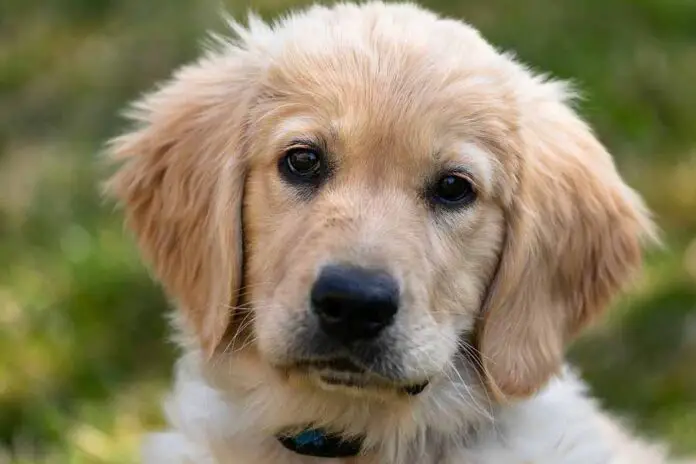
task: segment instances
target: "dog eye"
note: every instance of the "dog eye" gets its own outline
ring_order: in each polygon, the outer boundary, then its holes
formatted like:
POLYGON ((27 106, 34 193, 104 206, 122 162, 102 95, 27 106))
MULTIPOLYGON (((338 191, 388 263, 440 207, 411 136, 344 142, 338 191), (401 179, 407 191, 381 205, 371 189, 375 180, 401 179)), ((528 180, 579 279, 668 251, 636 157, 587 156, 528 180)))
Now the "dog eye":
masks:
POLYGON ((320 153, 313 149, 305 147, 292 148, 287 152, 282 160, 281 169, 288 180, 296 182, 313 182, 318 180, 322 173, 322 157, 320 153))
POLYGON ((457 206, 469 204, 475 200, 476 194, 471 181, 461 174, 455 173, 450 173, 440 178, 434 186, 433 198, 435 202, 448 206, 457 206))

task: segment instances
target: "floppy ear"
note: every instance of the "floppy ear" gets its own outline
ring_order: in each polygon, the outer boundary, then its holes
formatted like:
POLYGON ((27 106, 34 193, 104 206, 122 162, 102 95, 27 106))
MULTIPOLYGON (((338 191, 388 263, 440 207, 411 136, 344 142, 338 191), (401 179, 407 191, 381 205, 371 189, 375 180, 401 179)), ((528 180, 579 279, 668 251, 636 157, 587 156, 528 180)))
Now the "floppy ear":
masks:
POLYGON ((500 397, 530 395, 543 385, 562 365, 566 344, 584 326, 604 309, 641 261, 641 238, 655 238, 650 218, 640 199, 620 178, 609 155, 584 123, 557 97, 530 103, 521 120, 521 171, 511 208, 508 212, 506 237, 499 268, 490 288, 478 337, 479 348, 489 388, 500 397))
POLYGON ((141 251, 170 296, 174 299, 208 355, 213 353, 224 333, 237 298, 242 277, 242 235, 241 212, 245 173, 243 138, 245 120, 253 90, 252 73, 245 61, 245 51, 229 45, 225 51, 209 54, 198 62, 179 70, 171 81, 136 104, 129 117, 139 126, 111 142, 109 155, 121 165, 106 186, 107 193, 117 198, 125 209, 127 224, 136 234, 141 251))

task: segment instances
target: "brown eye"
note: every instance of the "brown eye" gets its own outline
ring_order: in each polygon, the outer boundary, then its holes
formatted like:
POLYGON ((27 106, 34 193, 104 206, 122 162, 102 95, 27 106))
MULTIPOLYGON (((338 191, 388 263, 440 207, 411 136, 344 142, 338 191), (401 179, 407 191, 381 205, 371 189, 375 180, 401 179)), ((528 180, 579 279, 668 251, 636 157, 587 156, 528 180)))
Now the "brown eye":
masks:
POLYGON ((322 158, 319 152, 309 148, 302 147, 289 150, 286 154, 281 163, 281 170, 288 181, 295 182, 313 182, 318 181, 323 171, 322 158))
POLYGON ((472 184, 464 175, 456 173, 452 173, 444 176, 439 179, 434 187, 433 200, 438 203, 448 206, 459 206, 469 204, 475 200, 476 194, 472 184))

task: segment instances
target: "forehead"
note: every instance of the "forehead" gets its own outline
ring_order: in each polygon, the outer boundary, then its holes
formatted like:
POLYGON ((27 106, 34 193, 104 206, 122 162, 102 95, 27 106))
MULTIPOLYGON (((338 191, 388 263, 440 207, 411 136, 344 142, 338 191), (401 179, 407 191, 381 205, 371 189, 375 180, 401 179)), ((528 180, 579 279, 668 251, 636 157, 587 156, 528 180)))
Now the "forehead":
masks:
POLYGON ((410 47, 407 40, 385 48, 378 42, 362 43, 346 42, 306 50, 290 46, 276 58, 268 69, 256 110, 257 129, 264 133, 263 139, 273 145, 275 154, 294 141, 304 140, 327 145, 336 155, 346 157, 345 163, 361 166, 375 174, 388 166, 424 172, 428 166, 454 164, 471 169, 483 181, 491 183, 497 169, 504 172, 517 131, 517 113, 513 91, 507 83, 502 70, 481 64, 481 60, 441 60, 443 53, 424 47, 410 47))

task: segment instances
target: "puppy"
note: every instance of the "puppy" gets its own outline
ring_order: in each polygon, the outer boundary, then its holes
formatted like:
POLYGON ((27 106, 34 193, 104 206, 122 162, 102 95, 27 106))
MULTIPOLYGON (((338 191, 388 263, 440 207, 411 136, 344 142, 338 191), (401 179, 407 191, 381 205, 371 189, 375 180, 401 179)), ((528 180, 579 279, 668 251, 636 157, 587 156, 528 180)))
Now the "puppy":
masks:
POLYGON ((563 361, 566 344, 603 310, 641 262, 641 244, 656 237, 648 213, 636 193, 621 180, 608 153, 569 105, 573 93, 564 84, 536 75, 490 45, 471 27, 410 5, 374 3, 311 8, 287 16, 271 27, 251 16, 247 28, 230 21, 237 39, 216 38, 203 57, 133 106, 134 129, 111 142, 110 153, 119 165, 106 190, 121 202, 143 254, 177 307, 176 327, 183 353, 165 410, 172 429, 145 440, 144 463, 190 463, 519 464, 661 463, 667 460, 661 449, 630 437, 619 424, 601 412, 563 361))

